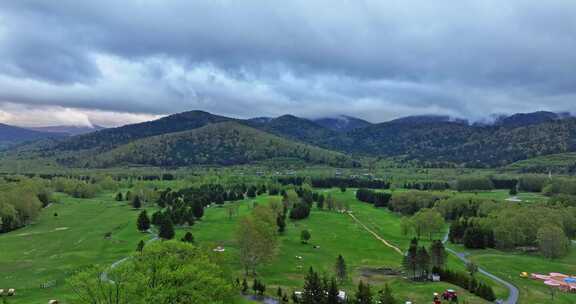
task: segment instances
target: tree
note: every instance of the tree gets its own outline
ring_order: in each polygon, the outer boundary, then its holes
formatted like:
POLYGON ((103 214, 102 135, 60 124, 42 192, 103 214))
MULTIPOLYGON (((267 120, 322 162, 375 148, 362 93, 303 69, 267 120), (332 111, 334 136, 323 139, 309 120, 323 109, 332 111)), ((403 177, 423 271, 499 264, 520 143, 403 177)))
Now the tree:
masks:
POLYGON ((210 260, 209 256, 199 249, 190 244, 172 241, 152 243, 146 246, 141 254, 137 254, 112 270, 95 267, 90 268, 80 272, 71 277, 68 282, 79 303, 122 304, 158 303, 163 304, 212 303, 232 303, 236 292, 225 272, 221 267, 210 260))
POLYGON ((335 278, 331 278, 327 289, 327 293, 326 304, 338 304, 340 303, 338 286, 335 278))
POLYGON ((537 239, 540 251, 544 257, 552 259, 564 256, 569 250, 570 243, 564 232, 561 228, 556 225, 549 224, 542 227, 538 230, 537 235, 537 239))
POLYGON ((443 218, 441 214, 435 210, 426 208, 419 211, 412 217, 410 221, 417 236, 419 238, 423 235, 428 235, 431 240, 433 235, 437 233, 441 232, 444 227, 445 223, 443 218))
POLYGON ((514 196, 518 194, 517 188, 518 187, 514 186, 510 189, 509 194, 512 196, 514 196))
POLYGON ((307 230, 303 230, 301 233, 301 242, 305 244, 307 244, 311 237, 311 235, 309 231, 307 230))
POLYGON ((280 213, 277 215, 276 222, 278 229, 278 233, 284 233, 286 225, 285 219, 286 215, 285 213, 280 213))
POLYGON ((372 293, 370 289, 370 285, 368 284, 364 284, 363 281, 360 281, 357 292, 356 292, 354 304, 373 304, 373 297, 372 293))
POLYGON ((476 273, 478 272, 478 266, 473 262, 467 262, 466 265, 466 269, 472 278, 474 278, 476 273))
POLYGON ((345 261, 342 255, 338 255, 335 265, 335 270, 336 278, 340 281, 338 282, 343 283, 347 278, 347 269, 345 261))
POLYGON ((395 304, 397 303, 392 293, 392 291, 388 284, 385 284, 384 289, 379 292, 379 304, 395 304))
POLYGON ((144 211, 140 212, 139 216, 137 220, 137 227, 139 231, 144 232, 149 230, 147 229, 150 229, 151 222, 150 219, 147 214, 146 210, 142 210, 144 211))
POLYGON ((255 273, 256 266, 269 260, 275 253, 278 245, 277 234, 276 217, 272 211, 268 206, 262 206, 260 205, 255 207, 250 215, 241 219, 237 231, 236 237, 239 247, 239 259, 247 274, 250 272, 255 273))
POLYGON ((132 205, 134 209, 140 209, 142 205, 141 200, 139 196, 134 196, 134 199, 132 201, 132 205))
POLYGON ((141 239, 137 245, 137 247, 136 251, 141 253, 143 251, 145 244, 146 243, 142 240, 141 239))
POLYGON ((116 201, 123 201, 123 196, 121 192, 118 192, 115 198, 116 201))
POLYGON ((242 282, 241 289, 242 294, 246 294, 247 293, 249 288, 246 278, 244 278, 242 282))
POLYGON ((323 303, 325 296, 321 281, 319 275, 314 271, 311 266, 308 273, 305 278, 305 282, 303 291, 302 296, 302 304, 314 304, 323 303))
POLYGON ((158 236, 163 239, 165 240, 169 240, 173 238, 174 238, 175 233, 173 223, 169 216, 165 216, 163 219, 159 229, 159 233, 158 236))
POLYGON ((333 195, 329 194, 328 195, 326 199, 327 210, 331 211, 335 210, 336 204, 335 199, 331 196, 333 195))
POLYGON ((190 243, 194 243, 194 238, 191 232, 186 232, 186 233, 182 239, 180 240, 183 242, 190 243))
POLYGON ((431 265, 433 269, 444 269, 446 265, 447 258, 447 254, 443 243, 439 240, 434 240, 430 246, 429 253, 430 251, 430 257, 431 265))

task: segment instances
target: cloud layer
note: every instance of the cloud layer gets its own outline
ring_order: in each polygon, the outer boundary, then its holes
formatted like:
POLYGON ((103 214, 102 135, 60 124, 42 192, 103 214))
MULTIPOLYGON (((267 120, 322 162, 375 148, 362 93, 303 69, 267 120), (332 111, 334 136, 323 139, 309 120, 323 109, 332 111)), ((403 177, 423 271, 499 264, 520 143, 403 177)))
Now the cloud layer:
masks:
POLYGON ((121 124, 126 117, 115 113, 136 113, 140 120, 195 108, 236 117, 247 117, 288 113, 311 117, 346 113, 374 121, 382 121, 400 116, 418 114, 446 114, 477 119, 488 114, 539 110, 576 111, 576 2, 569 0, 544 1, 534 0, 472 0, 441 2, 408 0, 266 1, 201 0, 195 1, 164 0, 86 1, 64 0, 54 1, 9 0, 0 2, 0 99, 2 112, 16 114, 14 103, 22 109, 67 109, 80 113, 109 113, 111 124, 121 124))

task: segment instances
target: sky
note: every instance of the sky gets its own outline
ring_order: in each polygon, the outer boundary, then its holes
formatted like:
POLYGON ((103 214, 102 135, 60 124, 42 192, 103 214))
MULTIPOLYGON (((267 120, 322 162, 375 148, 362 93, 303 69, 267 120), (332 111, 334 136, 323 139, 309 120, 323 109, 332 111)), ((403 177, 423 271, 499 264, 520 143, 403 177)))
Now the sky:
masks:
POLYGON ((69 124, 113 126, 154 119, 172 113, 195 110, 241 118, 290 114, 311 118, 344 114, 378 122, 409 115, 438 114, 481 120, 491 114, 525 112, 541 110, 576 112, 576 0, 453 0, 439 1, 419 0, 293 0, 289 1, 225 0, 110 0, 88 1, 1 0, 0 5, 0 122, 28 126, 69 124))

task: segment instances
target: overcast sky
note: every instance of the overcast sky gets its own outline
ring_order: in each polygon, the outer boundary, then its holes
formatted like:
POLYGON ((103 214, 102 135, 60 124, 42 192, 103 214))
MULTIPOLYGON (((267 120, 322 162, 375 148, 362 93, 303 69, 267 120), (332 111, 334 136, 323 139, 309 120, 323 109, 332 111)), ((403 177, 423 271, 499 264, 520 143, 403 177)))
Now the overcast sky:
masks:
POLYGON ((1 0, 0 5, 0 122, 23 125, 86 124, 95 123, 109 126, 151 119, 167 114, 196 109, 237 117, 274 116, 289 113, 306 117, 347 114, 378 122, 401 116, 423 114, 443 114, 478 119, 492 113, 507 113, 543 110, 576 112, 576 0, 449 0, 445 1, 413 0, 300 0, 280 1, 234 0, 107 0, 89 1, 67 0, 1 0))

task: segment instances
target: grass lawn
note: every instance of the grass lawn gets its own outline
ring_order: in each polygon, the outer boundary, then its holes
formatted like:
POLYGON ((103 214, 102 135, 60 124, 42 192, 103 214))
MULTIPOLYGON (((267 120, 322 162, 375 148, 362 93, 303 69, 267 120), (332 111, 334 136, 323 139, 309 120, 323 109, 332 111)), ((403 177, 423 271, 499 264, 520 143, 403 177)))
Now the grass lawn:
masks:
MULTIPOLYGON (((321 273, 331 274, 338 254, 343 254, 352 278, 344 287, 349 293, 353 293, 360 279, 371 283, 376 290, 382 288, 385 282, 391 285, 399 299, 405 300, 409 299, 417 303, 429 302, 433 292, 440 292, 448 288, 455 288, 470 303, 487 303, 485 301, 449 284, 443 283, 413 283, 396 276, 388 276, 368 275, 360 270, 367 268, 371 269, 383 267, 400 268, 402 256, 376 239, 355 222, 348 215, 314 209, 308 219, 299 221, 289 221, 285 234, 280 237, 280 246, 277 255, 271 263, 259 267, 258 274, 267 286, 268 294, 274 295, 278 287, 290 291, 302 289, 305 274, 311 266, 321 273), (309 245, 300 243, 300 232, 304 229, 310 230, 312 237, 309 245), (313 246, 320 246, 316 250, 313 246), (296 259, 301 256, 302 260, 296 259)), ((205 218, 190 229, 199 243, 210 247, 223 246, 226 250, 222 256, 241 279, 244 275, 240 265, 236 258, 237 252, 234 241, 234 233, 238 217, 229 220, 225 208, 209 208, 205 214, 205 218)), ((409 245, 409 238, 400 235, 399 217, 383 209, 377 209, 367 204, 356 201, 352 189, 344 193, 334 190, 330 190, 336 198, 349 201, 353 212, 368 226, 375 229, 383 237, 402 249, 409 245)), ((240 216, 249 214, 252 203, 241 202, 240 207, 240 216)), ((268 197, 263 196, 254 200, 261 204, 267 202, 268 197)), ((179 236, 185 232, 180 231, 179 236)))
MULTIPOLYGON (((18 295, 10 302, 28 304, 44 303, 51 299, 58 299, 65 302, 73 296, 64 281, 75 271, 92 264, 109 265, 133 252, 138 242, 151 236, 137 232, 135 224, 138 211, 132 210, 125 202, 119 203, 114 200, 115 193, 104 193, 93 199, 77 199, 61 194, 56 194, 60 202, 44 210, 36 223, 19 230, 0 235, 0 288, 15 288, 18 295), (55 281, 55 286, 47 289, 41 289, 40 284, 55 281), (111 238, 104 237, 107 232, 113 233, 111 238)), ((338 254, 343 254, 352 278, 344 287, 349 293, 353 293, 359 280, 370 282, 376 291, 388 282, 399 299, 422 303, 430 302, 432 293, 455 287, 445 283, 413 283, 399 277, 368 274, 366 270, 384 267, 399 268, 402 256, 376 239, 348 215, 314 209, 308 219, 299 221, 289 221, 285 234, 281 236, 278 254, 270 263, 259 267, 258 273, 268 287, 267 294, 274 295, 278 286, 288 291, 301 290, 305 274, 310 266, 322 273, 331 274, 338 254), (301 244, 300 233, 305 228, 313 234, 309 245, 301 244)), ((473 252, 473 259, 488 270, 511 280, 521 287, 522 299, 538 299, 546 303, 546 289, 538 282, 526 281, 518 277, 519 271, 550 272, 576 272, 576 252, 564 259, 552 262, 538 257, 514 255, 495 251, 473 252)), ((178 228, 176 237, 180 238, 187 230, 192 232, 198 244, 210 249, 220 245, 227 250, 221 254, 222 260, 232 271, 235 277, 244 277, 237 257, 234 236, 239 218, 249 213, 254 202, 265 204, 270 197, 262 196, 255 199, 238 202, 240 214, 230 219, 225 208, 214 207, 206 209, 204 218, 192 227, 178 228)), ((349 202, 354 215, 372 230, 394 245, 405 250, 411 238, 401 235, 398 216, 384 209, 378 209, 356 200, 352 188, 343 193, 338 190, 330 189, 334 197, 349 202)), ((482 300, 456 287, 469 303, 487 303, 482 300)), ((507 198, 507 191, 496 191, 477 194, 499 198, 507 198)), ((464 265, 452 257, 448 259, 450 268, 464 270, 464 265)), ((498 297, 506 297, 506 290, 490 281, 485 281, 493 286, 498 297)), ((559 295, 557 303, 573 303, 564 295, 559 295)), ((237 303, 251 303, 239 298, 237 303)))
MULTIPOLYGON (((114 201, 114 193, 105 193, 93 199, 77 199, 61 194, 57 194, 60 203, 55 204, 43 210, 41 216, 34 224, 12 232, 0 235, 0 289, 15 288, 18 294, 8 303, 29 304, 47 303, 51 299, 58 299, 65 302, 73 296, 65 281, 74 271, 93 264, 108 265, 132 253, 139 241, 149 239, 150 235, 143 234, 137 231, 135 224, 139 212, 131 209, 125 202, 121 203, 114 201), (56 286, 43 290, 40 285, 55 280, 56 286), (103 236, 108 232, 112 232, 112 236, 109 240, 103 236), (54 213, 59 214, 55 218, 54 213)), ((238 303, 251 303, 244 301, 238 303)))
POLYGON ((536 273, 547 274, 551 272, 558 272, 573 275, 576 273, 576 246, 573 245, 571 251, 568 256, 555 260, 550 260, 542 257, 536 254, 532 255, 499 251, 494 249, 480 250, 471 250, 458 246, 451 245, 451 247, 456 248, 461 251, 470 253, 470 259, 488 271, 509 281, 519 288, 520 294, 519 304, 542 303, 556 303, 563 304, 576 303, 576 294, 571 294, 556 292, 554 302, 551 298, 550 289, 544 285, 541 281, 533 280, 519 277, 521 272, 536 273))

